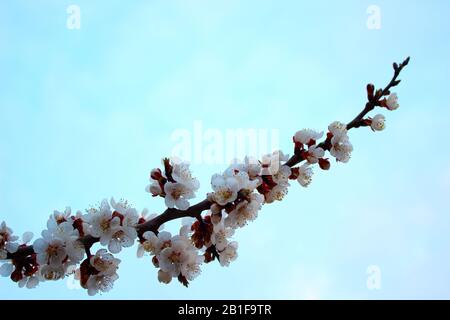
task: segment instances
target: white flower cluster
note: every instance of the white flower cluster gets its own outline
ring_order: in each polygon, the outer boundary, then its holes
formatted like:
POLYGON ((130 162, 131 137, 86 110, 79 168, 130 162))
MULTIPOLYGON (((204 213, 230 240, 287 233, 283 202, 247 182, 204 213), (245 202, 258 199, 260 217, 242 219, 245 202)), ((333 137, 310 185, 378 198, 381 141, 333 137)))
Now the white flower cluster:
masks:
POLYGON ((398 97, 396 93, 391 93, 386 101, 386 105, 387 109, 391 110, 391 111, 395 110, 399 108, 398 97))
MULTIPOLYGON (((85 257, 86 249, 83 239, 89 236, 99 241, 101 245, 107 246, 110 252, 115 253, 120 252, 123 247, 129 247, 133 245, 137 236, 136 226, 140 222, 145 222, 146 216, 146 209, 140 218, 135 208, 131 208, 126 202, 116 202, 112 198, 110 203, 106 200, 102 200, 100 207, 88 209, 86 214, 82 214, 79 210, 74 216, 68 206, 64 212, 55 211, 49 218, 47 222, 47 229, 43 230, 40 238, 36 239, 33 244, 34 254, 23 259, 13 260, 4 264, 0 268, 0 275, 5 276, 10 276, 13 281, 18 282, 19 286, 35 287, 41 281, 61 279, 75 271, 77 266, 85 257)), ((84 263, 89 260, 92 265, 89 270, 98 270, 89 274, 90 278, 84 282, 84 286, 91 294, 100 291, 107 291, 110 286, 117 278, 115 271, 120 261, 112 257, 106 250, 102 249, 93 257, 88 256, 84 263), (112 265, 107 269, 101 269, 107 264, 112 265)), ((12 235, 12 230, 3 222, 0 227, 0 259, 6 259, 8 253, 12 254, 27 244, 33 237, 32 233, 27 232, 22 236, 22 244, 17 243, 18 237, 12 235)))
MULTIPOLYGON (((385 116, 381 114, 378 114, 371 118, 368 119, 370 126, 373 131, 381 131, 385 129, 385 116)), ((399 108, 398 97, 396 93, 391 93, 388 97, 387 99, 383 99, 381 102, 381 106, 383 106, 387 108, 387 109, 391 111, 395 110, 399 108)))
POLYGON ((169 159, 163 159, 166 170, 164 175, 160 169, 152 170, 150 179, 151 184, 147 186, 146 191, 150 193, 154 196, 161 196, 165 198, 165 202, 168 208, 177 208, 181 210, 186 210, 190 207, 189 199, 195 198, 195 193, 199 188, 200 185, 198 180, 192 176, 192 174, 189 168, 189 164, 185 162, 175 163, 169 163, 169 159))
POLYGON ((211 244, 214 245, 217 252, 219 256, 219 261, 222 266, 229 266, 229 264, 237 258, 238 243, 234 241, 230 241, 229 239, 234 233, 234 228, 226 226, 226 222, 225 224, 223 219, 221 221, 214 225, 213 230, 211 237, 211 244))
MULTIPOLYGON (((31 257, 19 263, 13 264, 12 262, 6 261, 0 268, 0 275, 4 277, 10 277, 18 283, 19 287, 23 287, 25 286, 30 289, 35 287, 38 285, 39 281, 38 277, 34 274, 37 267, 31 257)), ((13 230, 7 227, 4 221, 0 226, 0 260, 5 260, 8 253, 12 254, 17 252, 19 248, 27 245, 33 238, 33 233, 27 232, 23 233, 21 244, 18 243, 19 237, 13 235, 13 230)))
POLYGON ((351 152, 353 151, 353 147, 349 140, 347 133, 346 124, 342 123, 338 121, 335 121, 328 126, 328 131, 332 134, 331 143, 332 146, 330 150, 330 154, 335 157, 337 161, 343 162, 345 163, 349 161, 351 156, 351 152))

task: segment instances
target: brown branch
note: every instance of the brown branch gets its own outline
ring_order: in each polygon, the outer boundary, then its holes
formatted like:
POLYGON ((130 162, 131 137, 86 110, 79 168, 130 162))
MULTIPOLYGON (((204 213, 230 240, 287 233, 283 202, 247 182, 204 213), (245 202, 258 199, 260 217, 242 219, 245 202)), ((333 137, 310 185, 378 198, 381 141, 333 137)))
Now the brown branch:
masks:
POLYGON ((369 97, 367 102, 363 111, 356 116, 352 121, 347 124, 347 130, 361 126, 363 118, 371 111, 377 106, 381 106, 381 102, 380 99, 385 96, 390 94, 390 89, 396 86, 401 82, 397 79, 400 74, 402 70, 410 61, 410 57, 407 57, 399 66, 397 63, 393 63, 394 73, 393 77, 388 85, 383 89, 379 89, 373 97, 369 97))
MULTIPOLYGON (((168 208, 163 213, 152 219, 135 227, 140 238, 145 231, 152 231, 156 233, 160 226, 165 223, 174 220, 185 217, 193 217, 203 222, 201 213, 211 207, 212 204, 207 198, 183 211, 175 208, 168 208)), ((401 81, 397 79, 402 70, 409 62, 409 57, 398 66, 395 62, 393 66, 395 71, 392 79, 388 85, 383 90, 379 89, 374 96, 369 98, 363 110, 350 122, 346 125, 348 130, 359 127, 364 117, 377 106, 381 105, 380 99, 389 94, 390 94, 390 89, 398 85, 401 81)), ((7 259, 23 259, 30 255, 34 254, 33 245, 20 247, 16 252, 7 254, 7 259)), ((86 248, 86 252, 90 252, 91 246, 100 240, 89 235, 79 239, 86 248)), ((305 160, 300 154, 295 154, 284 164, 290 167, 292 167, 305 160)), ((331 150, 331 138, 327 138, 322 142, 317 145, 325 150, 331 150)))

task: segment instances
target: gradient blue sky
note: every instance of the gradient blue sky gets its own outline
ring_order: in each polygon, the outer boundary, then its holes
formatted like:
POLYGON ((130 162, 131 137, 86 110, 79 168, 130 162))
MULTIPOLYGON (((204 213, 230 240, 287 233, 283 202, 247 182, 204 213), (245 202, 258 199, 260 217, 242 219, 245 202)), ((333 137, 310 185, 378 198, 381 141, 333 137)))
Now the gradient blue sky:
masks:
MULTIPOLYGON (((215 264, 206 265, 201 276, 187 289, 175 282, 168 285, 159 284, 149 258, 138 260, 133 247, 118 256, 123 260, 114 290, 95 299, 288 298, 371 298, 450 298, 450 222, 448 200, 450 188, 450 152, 448 148, 450 109, 449 88, 450 60, 450 3, 446 1, 197 1, 4 1, 0 2, 0 220, 6 220, 16 233, 41 231, 50 212, 68 205, 81 210, 107 197, 126 198, 138 208, 148 207, 152 213, 163 211, 163 201, 151 198, 144 192, 149 172, 172 149, 171 132, 181 128, 192 129, 193 121, 200 120, 209 128, 279 128, 282 148, 291 153, 291 135, 303 127, 323 129, 333 120, 349 121, 364 106, 366 82, 385 85, 392 75, 391 63, 412 56, 398 89, 401 108, 387 115, 387 130, 375 134, 364 128, 350 133, 355 150, 349 164, 332 165, 331 172, 318 172, 308 190, 294 184, 285 200, 264 208, 259 218, 235 235, 240 244, 238 260, 227 269, 215 264), (81 30, 66 29, 67 5, 76 3, 81 9, 81 30), (381 30, 368 30, 366 8, 373 3, 381 8, 381 30), (381 290, 368 290, 366 268, 372 264, 381 267, 381 290)), ((84 290, 69 289, 66 281, 42 283, 37 290, 20 289, 4 277, 0 281, 0 299, 36 299, 41 298, 90 299, 84 290)), ((224 166, 193 165, 193 170, 202 183, 199 196, 209 191, 209 177, 224 166)), ((180 225, 176 221, 167 229, 174 229, 180 225)))

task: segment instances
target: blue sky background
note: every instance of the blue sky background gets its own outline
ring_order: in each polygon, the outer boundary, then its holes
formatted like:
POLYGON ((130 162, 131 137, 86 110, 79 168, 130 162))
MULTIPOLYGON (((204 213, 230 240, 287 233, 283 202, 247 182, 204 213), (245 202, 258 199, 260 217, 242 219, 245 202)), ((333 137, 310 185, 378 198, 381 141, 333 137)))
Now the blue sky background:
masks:
MULTIPOLYGON (((0 215, 18 234, 28 230, 40 233, 50 212, 68 205, 81 210, 107 197, 125 198, 138 208, 148 207, 151 212, 161 212, 165 206, 161 199, 152 199, 144 191, 150 170, 172 149, 171 133, 180 128, 192 129, 193 121, 200 120, 208 128, 279 128, 282 149, 292 152, 291 136, 296 130, 306 127, 324 129, 332 120, 350 121, 365 103, 365 86, 369 81, 383 87, 392 75, 391 63, 412 56, 398 89, 401 109, 387 114, 387 130, 375 134, 364 128, 349 133, 355 149, 350 163, 333 165, 329 173, 316 170, 315 180, 307 190, 294 183, 286 200, 264 207, 257 220, 238 232, 239 258, 228 269, 210 263, 187 290, 176 282, 166 285, 159 284, 149 258, 136 260, 134 247, 118 255, 123 260, 114 290, 95 299, 184 299, 255 298, 272 299, 309 298, 336 299, 450 298, 450 222, 448 200, 450 188, 450 152, 448 148, 450 109, 449 88, 450 58, 450 3, 446 1, 218 1, 16 1, 0 1, 0 215), (66 29, 66 7, 72 3, 81 7, 81 30, 66 29), (366 9, 373 3, 381 8, 381 30, 368 30, 366 9), (381 290, 368 290, 366 268, 372 264, 381 267, 381 290)), ((4 277, 0 281, 0 299, 37 299, 42 298, 91 299, 84 290, 69 289, 66 281, 41 283, 37 290, 20 289, 4 277)), ((202 184, 199 197, 209 191, 210 176, 225 166, 196 165, 192 167, 202 184)), ((178 222, 166 228, 176 230, 178 222)))

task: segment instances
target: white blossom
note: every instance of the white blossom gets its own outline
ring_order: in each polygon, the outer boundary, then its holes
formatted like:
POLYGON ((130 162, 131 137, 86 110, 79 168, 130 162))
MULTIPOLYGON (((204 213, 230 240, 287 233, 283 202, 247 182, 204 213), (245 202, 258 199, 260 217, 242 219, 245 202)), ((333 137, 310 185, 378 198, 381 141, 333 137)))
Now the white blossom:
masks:
POLYGON ((230 262, 234 261, 237 257, 237 255, 238 243, 233 241, 233 242, 228 243, 227 247, 223 250, 224 251, 219 252, 219 260, 221 265, 224 266, 229 266, 230 262))
POLYGON ((58 280, 64 278, 66 271, 65 266, 62 264, 48 264, 41 266, 40 271, 41 276, 46 280, 58 280))
POLYGON ((249 174, 245 171, 236 169, 236 168, 230 170, 230 168, 225 171, 224 176, 228 177, 235 178, 238 184, 238 190, 245 190, 252 191, 257 188, 260 183, 260 181, 256 179, 252 180, 250 180, 249 174))
POLYGON ((78 239, 67 239, 65 242, 65 246, 67 254, 71 262, 77 263, 81 261, 84 257, 85 253, 85 248, 83 243, 78 239))
POLYGON ((284 154, 282 151, 276 151, 271 154, 264 155, 262 158, 261 162, 262 170, 261 174, 264 175, 271 175, 279 171, 280 165, 281 167, 281 162, 286 162, 289 158, 289 156, 284 154))
POLYGON ((172 177, 177 183, 181 183, 187 186, 194 191, 198 190, 200 185, 198 180, 192 176, 192 173, 189 168, 189 164, 185 162, 180 162, 182 163, 177 163, 173 164, 172 177))
POLYGON ((145 188, 146 192, 150 193, 154 196, 161 196, 163 195, 163 191, 161 188, 160 184, 156 181, 153 181, 152 179, 152 183, 145 188))
POLYGON ((224 174, 230 177, 232 172, 236 170, 239 172, 239 171, 243 171, 247 173, 251 181, 252 180, 253 180, 260 176, 261 172, 261 165, 259 161, 255 159, 249 157, 245 157, 243 162, 240 161, 236 159, 233 162, 227 169, 224 174))
POLYGON ((284 185, 289 186, 289 177, 291 174, 291 169, 289 166, 283 165, 282 165, 277 172, 272 175, 272 177, 273 181, 279 185, 284 185))
POLYGON ((0 268, 0 275, 3 277, 9 277, 14 270, 14 265, 12 263, 8 262, 7 262, 3 264, 2 265, 0 268))
POLYGON ((305 163, 299 167, 299 174, 297 178, 297 180, 303 187, 307 187, 311 182, 313 173, 312 169, 308 163, 305 163))
POLYGON ((376 131, 380 131, 384 130, 385 126, 385 117, 381 114, 376 114, 372 119, 371 126, 372 130, 376 131))
POLYGON ((139 218, 135 209, 129 208, 125 208, 123 204, 113 203, 115 207, 123 213, 117 212, 123 216, 114 215, 109 205, 107 200, 103 200, 99 210, 92 209, 86 218, 86 219, 89 224, 89 231, 92 236, 100 238, 100 243, 103 245, 107 245, 110 252, 117 253, 121 251, 122 247, 129 247, 133 245, 134 241, 137 237, 137 233, 135 226, 139 218))
POLYGON ((347 131, 346 124, 343 123, 338 121, 334 121, 336 122, 331 123, 328 127, 329 132, 335 137, 339 137, 343 135, 347 136, 347 131))
POLYGON ((174 236, 171 240, 171 245, 168 247, 163 249, 158 256, 159 265, 162 270, 170 274, 174 277, 177 277, 180 273, 182 264, 188 261, 189 255, 189 250, 192 246, 188 238, 183 237, 179 236, 174 236))
POLYGON ((332 146, 330 150, 330 154, 336 158, 337 160, 345 163, 349 161, 353 147, 349 140, 349 139, 346 133, 341 133, 332 137, 331 142, 332 146))
POLYGON ((237 228, 245 226, 249 221, 253 221, 257 216, 260 209, 264 201, 264 196, 258 193, 252 193, 250 196, 250 201, 245 200, 239 203, 227 216, 224 220, 225 226, 233 228, 237 228))
POLYGON ((89 279, 88 279, 86 284, 88 291, 88 293, 91 297, 99 292, 106 292, 110 291, 113 287, 114 282, 119 278, 118 274, 116 273, 111 275, 107 275, 103 274, 99 273, 101 274, 94 275, 90 275, 89 279))
POLYGON ((159 270, 158 273, 158 281, 162 283, 168 284, 170 283, 172 279, 172 275, 170 273, 166 272, 162 271, 164 270, 159 270))
POLYGON ((96 254, 90 258, 90 262, 91 266, 95 268, 99 273, 94 275, 93 274, 89 275, 89 279, 87 280, 86 287, 88 290, 88 294, 92 296, 99 292, 106 292, 112 289, 114 281, 118 279, 119 277, 117 273, 118 266, 121 261, 109 253, 105 249, 101 249, 96 252, 96 254))
POLYGON ((288 184, 277 184, 276 186, 272 188, 269 192, 265 194, 265 202, 268 203, 272 203, 275 201, 280 201, 285 197, 288 192, 288 184))
POLYGON ((398 99, 398 97, 396 93, 391 93, 386 101, 387 108, 390 110, 395 110, 399 108, 398 99))
POLYGON ((302 129, 304 130, 297 131, 295 135, 294 136, 294 141, 297 142, 304 144, 311 144, 309 143, 315 144, 317 140, 318 140, 323 136, 323 132, 318 132, 314 130, 310 129, 302 129))
POLYGON ((13 230, 11 228, 7 227, 6 223, 3 221, 0 225, 0 260, 6 259, 7 255, 8 252, 13 253, 17 251, 19 245, 16 241, 18 240, 18 236, 14 236, 13 234, 13 230))
POLYGON ((36 254, 36 258, 37 262, 41 265, 47 264, 52 265, 61 265, 63 260, 66 258, 67 254, 63 241, 59 239, 48 237, 48 235, 34 241, 33 246, 34 251, 36 254))
POLYGON ((40 281, 38 276, 34 275, 30 276, 26 276, 21 279, 18 283, 18 285, 20 288, 25 287, 28 289, 32 289, 36 287, 39 283, 40 281))
POLYGON ((201 269, 200 266, 204 261, 205 257, 203 255, 199 255, 198 256, 197 251, 193 250, 189 251, 188 257, 185 262, 181 265, 181 273, 187 280, 191 281, 195 278, 201 273, 201 269))
POLYGON ((176 183, 168 182, 164 185, 165 199, 165 203, 168 208, 172 208, 176 207, 181 210, 187 210, 190 204, 188 200, 195 197, 195 189, 193 189, 191 185, 175 182, 176 183))
POLYGON ((142 235, 145 240, 141 245, 143 250, 142 254, 139 255, 142 256, 144 252, 148 252, 154 255, 158 255, 163 249, 170 246, 172 237, 170 233, 166 231, 160 231, 157 236, 153 231, 147 231, 142 235))
POLYGON ((177 277, 180 275, 184 276, 187 280, 193 280, 200 272, 200 265, 204 260, 204 256, 198 255, 197 250, 192 244, 189 238, 184 236, 176 235, 170 239, 170 242, 166 241, 165 243, 167 246, 163 247, 159 254, 156 256, 160 270, 158 273, 158 281, 165 283, 169 283, 170 281, 169 277, 177 277))
POLYGON ((215 224, 213 228, 213 232, 211 235, 211 244, 215 246, 218 251, 221 251, 225 249, 228 243, 228 238, 229 238, 234 234, 234 230, 232 228, 225 226, 223 219, 222 221, 217 224, 215 224))
POLYGON ((214 201, 221 205, 225 205, 236 200, 239 189, 239 184, 238 180, 234 177, 229 177, 218 174, 214 174, 211 180, 211 184, 214 191, 213 196, 214 201))

